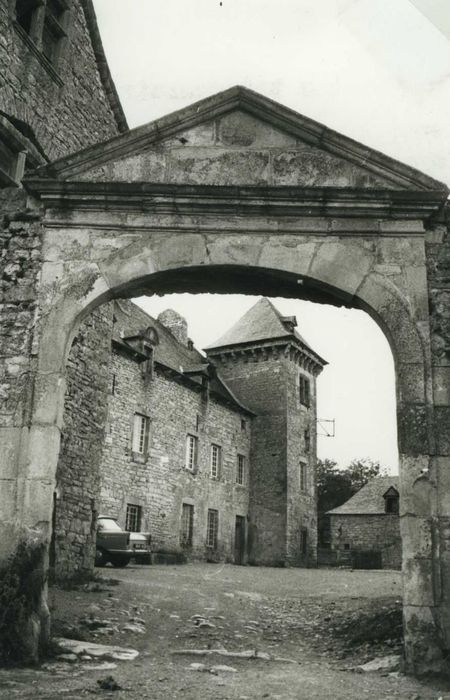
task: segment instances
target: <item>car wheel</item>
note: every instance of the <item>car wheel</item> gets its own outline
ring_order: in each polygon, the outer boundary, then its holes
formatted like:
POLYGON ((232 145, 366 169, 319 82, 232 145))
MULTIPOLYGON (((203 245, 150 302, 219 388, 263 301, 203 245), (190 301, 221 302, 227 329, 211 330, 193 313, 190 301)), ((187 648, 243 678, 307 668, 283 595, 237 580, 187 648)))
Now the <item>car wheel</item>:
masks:
POLYGON ((126 555, 114 555, 116 556, 110 558, 112 565, 117 568, 123 568, 127 566, 131 558, 126 555))
POLYGON ((106 566, 107 562, 108 564, 109 559, 105 551, 98 548, 96 549, 95 558, 95 566, 102 567, 106 566))

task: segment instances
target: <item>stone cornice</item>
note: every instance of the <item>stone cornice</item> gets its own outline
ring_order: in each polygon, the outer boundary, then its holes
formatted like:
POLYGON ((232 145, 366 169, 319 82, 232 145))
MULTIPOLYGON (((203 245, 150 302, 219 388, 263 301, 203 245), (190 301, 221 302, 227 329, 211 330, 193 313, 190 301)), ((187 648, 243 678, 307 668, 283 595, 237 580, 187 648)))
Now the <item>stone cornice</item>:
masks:
POLYGON ((425 191, 319 187, 265 186, 229 186, 131 183, 67 182, 32 176, 24 179, 24 186, 44 203, 47 208, 87 211, 144 211, 149 214, 209 214, 222 216, 309 217, 336 217, 380 219, 417 219, 426 221, 439 215, 447 199, 447 190, 425 191))
POLYGON ((321 372, 324 366, 328 363, 310 349, 305 347, 295 338, 268 339, 258 342, 226 347, 212 348, 208 349, 207 355, 212 361, 233 362, 243 357, 256 361, 262 361, 270 357, 274 356, 278 357, 282 355, 292 360, 312 374, 316 376, 321 372))

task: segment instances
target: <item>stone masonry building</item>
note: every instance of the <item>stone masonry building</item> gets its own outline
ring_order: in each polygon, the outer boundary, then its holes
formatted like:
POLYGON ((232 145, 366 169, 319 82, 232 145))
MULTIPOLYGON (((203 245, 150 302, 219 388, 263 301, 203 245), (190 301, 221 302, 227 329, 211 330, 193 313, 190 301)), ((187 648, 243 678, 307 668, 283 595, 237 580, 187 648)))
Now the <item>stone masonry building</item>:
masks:
MULTIPOLYGON (((50 637, 47 585, 49 542, 57 521, 65 535, 53 546, 53 559, 66 562, 62 575, 73 572, 82 555, 89 570, 95 541, 95 518, 99 504, 90 496, 99 485, 99 469, 109 397, 109 354, 114 312, 105 302, 140 295, 173 292, 243 293, 293 297, 362 309, 369 313, 387 336, 394 357, 401 484, 401 526, 406 669, 417 673, 447 669, 450 644, 450 223, 447 185, 244 87, 236 86, 129 132, 104 58, 91 0, 0 0, 0 235, 1 241, 0 286, 0 589, 15 598, 31 576, 35 585, 25 597, 26 611, 0 630, 1 654, 14 637, 21 659, 37 661, 50 637)), ((248 358, 253 370, 269 367, 271 353, 254 340, 254 358, 247 345, 211 347, 210 358, 239 401, 262 418, 264 412, 234 390, 225 370, 240 372, 248 358)), ((264 482, 256 487, 248 515, 254 518, 256 552, 269 515, 264 509, 264 482)), ((290 506, 284 504, 278 488, 273 521, 278 533, 290 530, 290 506)), ((285 473, 292 463, 289 447, 285 473)), ((279 448, 273 435, 274 460, 279 448)))
POLYGON ((330 520, 331 548, 340 552, 350 553, 355 561, 366 559, 371 568, 389 568, 397 569, 401 568, 401 558, 402 552, 400 531, 399 504, 399 477, 385 476, 380 476, 371 480, 346 502, 328 513, 330 520))
POLYGON ((99 507, 102 512, 117 518, 126 529, 150 531, 154 551, 174 552, 181 549, 190 557, 239 563, 304 565, 315 562, 317 530, 315 476, 316 446, 316 377, 325 363, 295 331, 295 317, 283 317, 267 299, 261 299, 203 357, 189 339, 185 320, 172 310, 164 311, 155 321, 129 300, 115 301, 107 427, 101 462, 99 507))
MULTIPOLYGON (((22 348, 30 347, 32 330, 36 321, 36 288, 42 257, 40 243, 42 231, 38 216, 27 211, 27 192, 17 187, 23 176, 36 167, 126 131, 128 127, 106 60, 96 21, 92 0, 45 0, 41 2, 18 0, 0 0, 0 232, 1 252, 0 329, 0 357, 5 357, 6 368, 1 380, 5 387, 0 402, 0 411, 7 415, 8 429, 14 428, 18 419, 18 393, 8 391, 13 380, 26 387, 32 368, 17 360, 22 348)), ((68 485, 64 493, 57 487, 54 502, 54 522, 58 521, 59 537, 53 540, 50 556, 53 571, 62 578, 78 570, 91 571, 95 542, 95 494, 98 489, 98 467, 106 408, 108 384, 108 363, 112 317, 110 309, 106 306, 95 311, 77 330, 67 364, 68 368, 64 423, 57 480, 68 485)))

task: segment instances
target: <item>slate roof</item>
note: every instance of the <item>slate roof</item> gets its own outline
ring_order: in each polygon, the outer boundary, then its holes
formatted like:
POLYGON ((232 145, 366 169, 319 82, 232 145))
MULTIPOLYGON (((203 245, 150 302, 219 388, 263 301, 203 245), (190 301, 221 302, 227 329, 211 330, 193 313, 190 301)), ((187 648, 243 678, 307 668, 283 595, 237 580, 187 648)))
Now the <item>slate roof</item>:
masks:
POLYGON ((208 366, 206 359, 196 348, 190 349, 179 342, 171 332, 162 324, 158 320, 153 318, 137 305, 128 300, 115 301, 114 308, 115 321, 113 336, 116 341, 134 335, 150 326, 156 329, 159 339, 159 344, 154 347, 154 359, 159 362, 177 371, 192 368, 196 368, 200 365, 208 366))
POLYGON ((201 385, 203 375, 207 374, 210 378, 209 385, 210 392, 233 404, 239 409, 251 415, 255 413, 239 401, 225 382, 217 373, 214 367, 195 347, 189 348, 178 341, 168 328, 148 314, 130 300, 120 300, 114 302, 114 312, 115 322, 113 332, 113 341, 125 350, 132 350, 131 346, 127 344, 125 338, 135 335, 151 326, 157 331, 159 342, 153 349, 153 357, 155 362, 167 367, 201 385))
POLYGON ((287 338, 295 339, 302 347, 314 355, 321 365, 327 365, 326 361, 317 354, 293 326, 294 317, 283 317, 269 299, 263 297, 253 306, 223 335, 215 342, 204 349, 212 355, 214 350, 240 345, 247 345, 259 341, 287 338))
POLYGON ((385 514, 385 501, 383 496, 391 486, 399 492, 400 488, 398 476, 380 476, 372 479, 355 494, 344 504, 328 512, 331 515, 348 515, 381 514, 385 514))

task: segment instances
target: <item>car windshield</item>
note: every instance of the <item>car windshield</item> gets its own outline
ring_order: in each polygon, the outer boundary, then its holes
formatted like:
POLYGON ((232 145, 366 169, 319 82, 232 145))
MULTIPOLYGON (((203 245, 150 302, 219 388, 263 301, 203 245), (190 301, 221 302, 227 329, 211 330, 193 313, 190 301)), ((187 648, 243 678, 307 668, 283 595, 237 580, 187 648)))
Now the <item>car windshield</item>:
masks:
POLYGON ((122 532, 122 528, 118 525, 116 521, 110 518, 103 518, 98 520, 98 524, 97 526, 100 531, 106 530, 111 531, 118 531, 122 532))

